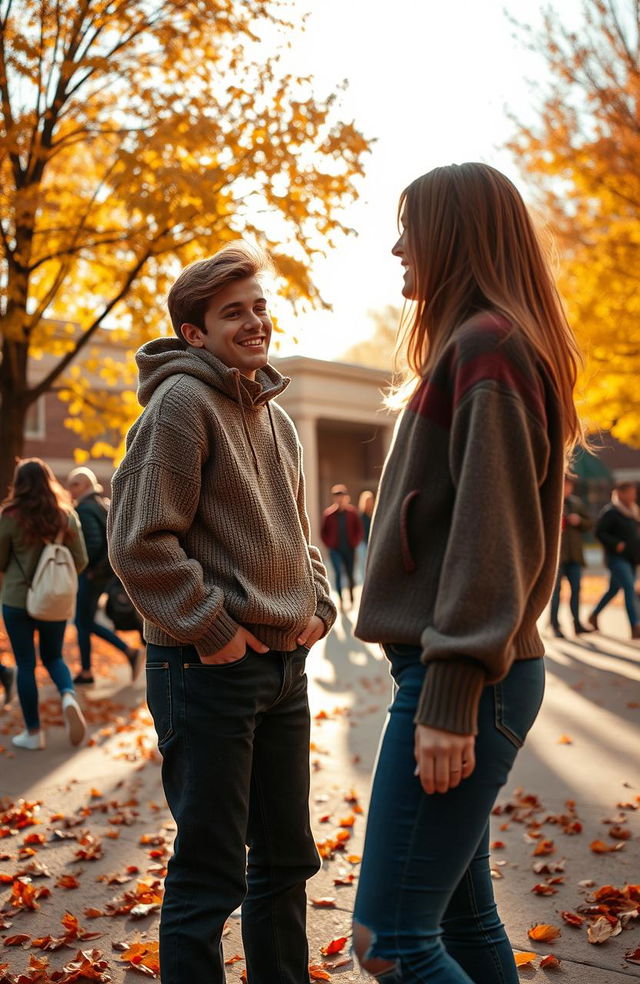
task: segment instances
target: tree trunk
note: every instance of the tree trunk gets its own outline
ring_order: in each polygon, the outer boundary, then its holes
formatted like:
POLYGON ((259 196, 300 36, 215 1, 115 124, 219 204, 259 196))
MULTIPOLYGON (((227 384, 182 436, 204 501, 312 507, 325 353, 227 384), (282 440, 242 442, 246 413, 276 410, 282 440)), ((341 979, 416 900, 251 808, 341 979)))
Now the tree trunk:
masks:
POLYGON ((4 498, 14 472, 16 458, 22 455, 24 444, 24 436, 26 417, 30 401, 26 374, 27 362, 27 345, 4 338, 2 348, 2 361, 0 368, 0 501, 4 498))

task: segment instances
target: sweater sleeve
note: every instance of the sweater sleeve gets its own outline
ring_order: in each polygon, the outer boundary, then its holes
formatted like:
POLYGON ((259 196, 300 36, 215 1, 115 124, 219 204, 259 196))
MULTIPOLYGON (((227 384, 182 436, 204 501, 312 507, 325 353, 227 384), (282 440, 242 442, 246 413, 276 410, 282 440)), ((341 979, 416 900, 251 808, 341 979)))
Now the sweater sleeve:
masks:
POLYGON ((510 644, 521 622, 528 597, 542 567, 546 548, 539 488, 548 467, 549 443, 546 430, 517 395, 485 380, 469 391, 454 411, 450 443, 450 469, 455 492, 450 532, 441 570, 432 623, 422 634, 423 659, 428 667, 415 722, 462 734, 477 733, 477 705, 484 686, 505 677, 512 659, 510 644))
POLYGON ((187 555, 181 543, 191 526, 199 504, 202 466, 209 453, 208 443, 198 431, 192 416, 192 431, 174 426, 171 420, 158 415, 146 419, 143 414, 124 461, 114 476, 109 514, 109 554, 112 565, 137 609, 148 619, 181 643, 194 645, 200 655, 212 654, 225 646, 236 633, 239 624, 225 611, 223 592, 218 586, 205 585, 201 563, 187 555))
POLYGON ((324 623, 326 628, 325 635, 329 632, 333 625, 337 616, 337 612, 330 596, 330 588, 326 571, 319 548, 310 543, 310 526, 306 507, 305 484, 303 466, 303 453, 301 445, 297 445, 299 458, 298 472, 297 509, 304 537, 308 547, 308 551, 312 569, 316 596, 316 609, 315 613, 324 623))
POLYGON ((68 516, 68 528, 65 537, 65 543, 71 552, 77 572, 80 573, 88 566, 88 557, 84 537, 79 519, 75 511, 71 511, 68 516))

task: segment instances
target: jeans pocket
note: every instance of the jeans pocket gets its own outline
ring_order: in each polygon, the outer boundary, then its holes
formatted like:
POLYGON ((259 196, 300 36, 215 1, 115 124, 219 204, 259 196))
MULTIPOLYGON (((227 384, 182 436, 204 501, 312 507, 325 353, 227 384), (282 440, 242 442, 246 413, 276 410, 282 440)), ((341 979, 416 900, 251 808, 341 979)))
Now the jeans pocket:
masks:
POLYGON ((147 701, 154 723, 159 747, 168 741, 174 733, 173 720, 173 709, 169 662, 155 662, 147 664, 146 672, 147 684, 147 701))
POLYGON ((529 660, 521 660, 514 663, 506 678, 493 686, 495 711, 495 727, 518 748, 522 747, 527 735, 537 716, 543 699, 545 674, 544 661, 541 657, 529 660))
POLYGON ((189 647, 182 651, 182 663, 185 670, 202 669, 208 671, 219 672, 226 669, 234 669, 245 663, 249 658, 252 652, 251 648, 247 646, 244 655, 238 659, 229 662, 213 663, 204 663, 199 657, 194 647, 189 647))

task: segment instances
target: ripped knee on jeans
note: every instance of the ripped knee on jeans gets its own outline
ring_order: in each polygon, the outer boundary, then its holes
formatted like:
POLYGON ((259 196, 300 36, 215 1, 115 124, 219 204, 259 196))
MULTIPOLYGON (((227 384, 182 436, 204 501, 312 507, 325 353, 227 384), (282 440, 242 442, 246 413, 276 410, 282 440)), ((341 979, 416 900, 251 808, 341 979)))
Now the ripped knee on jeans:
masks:
POLYGON ((361 968, 373 976, 382 984, 393 984, 400 981, 398 974, 399 970, 397 962, 381 955, 376 954, 376 935, 365 926, 354 921, 353 926, 353 949, 361 968))

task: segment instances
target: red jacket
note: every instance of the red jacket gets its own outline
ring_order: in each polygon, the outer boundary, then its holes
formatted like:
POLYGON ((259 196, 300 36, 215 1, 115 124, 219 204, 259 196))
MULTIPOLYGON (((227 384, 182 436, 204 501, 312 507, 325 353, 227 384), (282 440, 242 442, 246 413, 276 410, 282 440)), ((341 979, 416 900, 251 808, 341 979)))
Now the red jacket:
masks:
MULTIPOLYGON (((338 521, 338 506, 334 504, 325 510, 323 514, 321 529, 321 537, 324 544, 330 549, 337 549, 339 532, 338 521)), ((355 549, 364 537, 364 528, 358 511, 353 505, 347 505, 343 508, 346 515, 346 524, 347 538, 350 546, 355 549)))

